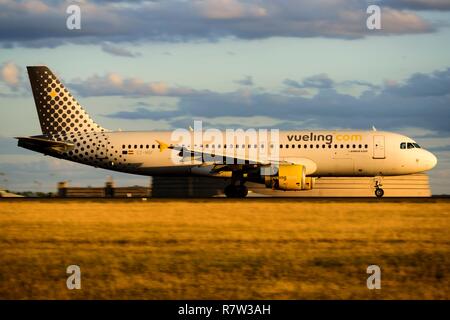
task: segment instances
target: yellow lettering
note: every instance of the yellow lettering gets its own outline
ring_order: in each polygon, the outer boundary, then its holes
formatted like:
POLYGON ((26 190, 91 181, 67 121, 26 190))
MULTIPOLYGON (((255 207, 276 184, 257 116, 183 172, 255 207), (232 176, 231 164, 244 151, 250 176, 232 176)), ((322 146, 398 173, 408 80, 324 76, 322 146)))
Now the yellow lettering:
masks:
POLYGON ((343 135, 340 134, 336 135, 336 140, 339 141, 362 141, 362 136, 357 134, 349 135, 347 134, 343 135))

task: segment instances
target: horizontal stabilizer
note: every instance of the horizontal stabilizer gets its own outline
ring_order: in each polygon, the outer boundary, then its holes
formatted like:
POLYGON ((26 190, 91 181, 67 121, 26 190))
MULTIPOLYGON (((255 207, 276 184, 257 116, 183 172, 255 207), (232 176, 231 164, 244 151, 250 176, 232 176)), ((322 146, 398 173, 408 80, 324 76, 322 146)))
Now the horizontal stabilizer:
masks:
POLYGON ((67 142, 56 141, 43 138, 33 137, 15 137, 19 140, 18 142, 18 146, 28 149, 41 152, 46 150, 56 152, 66 152, 74 149, 74 144, 67 142))

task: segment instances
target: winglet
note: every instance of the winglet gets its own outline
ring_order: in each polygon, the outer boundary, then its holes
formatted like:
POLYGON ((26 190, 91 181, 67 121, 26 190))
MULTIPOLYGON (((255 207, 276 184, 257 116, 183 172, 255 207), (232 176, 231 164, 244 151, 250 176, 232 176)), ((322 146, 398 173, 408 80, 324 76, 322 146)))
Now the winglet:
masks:
POLYGON ((169 148, 170 146, 167 144, 161 141, 157 140, 155 141, 159 144, 160 148, 159 147, 160 151, 160 152, 164 151, 164 150, 169 148))

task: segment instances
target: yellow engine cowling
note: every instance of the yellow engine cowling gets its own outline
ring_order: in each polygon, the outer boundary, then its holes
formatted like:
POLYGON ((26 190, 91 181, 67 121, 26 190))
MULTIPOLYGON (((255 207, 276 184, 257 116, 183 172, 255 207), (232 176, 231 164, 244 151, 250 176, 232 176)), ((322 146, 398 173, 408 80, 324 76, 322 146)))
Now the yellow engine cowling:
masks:
POLYGON ((265 176, 265 181, 266 187, 276 189, 288 191, 289 190, 308 190, 312 188, 313 181, 312 178, 306 178, 306 171, 304 165, 298 165, 291 164, 287 165, 280 165, 276 174, 271 176, 265 176))

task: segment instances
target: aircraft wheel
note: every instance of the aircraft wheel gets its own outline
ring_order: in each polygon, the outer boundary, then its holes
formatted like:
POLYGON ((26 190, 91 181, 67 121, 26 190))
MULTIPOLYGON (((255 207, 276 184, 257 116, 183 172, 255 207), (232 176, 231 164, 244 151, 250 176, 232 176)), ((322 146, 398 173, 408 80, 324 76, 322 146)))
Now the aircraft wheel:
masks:
POLYGON ((231 184, 231 185, 226 186, 224 190, 225 195, 229 198, 233 198, 237 196, 237 191, 236 186, 231 184))
POLYGON ((379 198, 383 197, 384 194, 384 190, 380 188, 376 188, 375 193, 376 197, 379 198))
POLYGON ((247 196, 248 192, 248 188, 244 185, 238 185, 237 187, 236 185, 237 197, 241 198, 245 198, 247 196))

